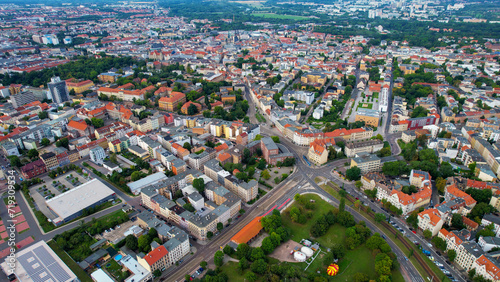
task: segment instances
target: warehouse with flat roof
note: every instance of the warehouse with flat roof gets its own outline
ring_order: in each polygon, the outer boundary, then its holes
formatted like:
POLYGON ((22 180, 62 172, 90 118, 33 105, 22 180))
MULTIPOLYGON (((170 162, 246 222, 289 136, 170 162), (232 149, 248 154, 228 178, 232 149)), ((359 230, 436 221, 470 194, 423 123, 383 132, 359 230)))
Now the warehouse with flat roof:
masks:
POLYGON ((116 198, 115 192, 96 178, 77 187, 46 201, 48 208, 58 217, 52 221, 56 226, 70 221, 80 216, 83 210, 94 207, 116 198))

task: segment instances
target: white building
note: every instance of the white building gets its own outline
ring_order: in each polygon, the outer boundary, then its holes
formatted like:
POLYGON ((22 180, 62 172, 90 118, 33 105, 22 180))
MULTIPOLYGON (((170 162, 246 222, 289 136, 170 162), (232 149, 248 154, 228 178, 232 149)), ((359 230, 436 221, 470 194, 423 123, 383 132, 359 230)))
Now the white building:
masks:
POLYGON ((132 273, 126 280, 125 278, 125 282, 139 282, 148 281, 153 279, 153 274, 147 270, 141 265, 137 262, 138 261, 129 255, 127 255, 120 260, 119 263, 126 268, 132 273))
POLYGON ((194 208, 199 211, 200 210, 204 207, 204 198, 197 192, 193 192, 195 193, 191 193, 188 197, 189 201, 194 208))
POLYGON ((106 154, 103 148, 99 146, 97 146, 94 148, 89 150, 90 159, 95 163, 99 165, 102 165, 103 162, 106 157, 106 154))
POLYGON ((320 119, 322 118, 324 114, 324 110, 323 107, 320 107, 316 108, 313 112, 313 118, 316 119, 320 119))
POLYGON ((418 225, 419 229, 423 230, 427 230, 431 231, 432 235, 432 236, 436 236, 441 229, 444 222, 441 217, 439 211, 436 209, 428 209, 418 214, 418 225))
POLYGON ((388 86, 384 86, 381 91, 380 93, 379 100, 379 111, 382 112, 387 112, 389 101, 389 88, 388 86))
POLYGON ((480 245, 484 252, 487 252, 496 247, 500 247, 500 238, 496 237, 486 237, 480 236, 478 243, 480 245))

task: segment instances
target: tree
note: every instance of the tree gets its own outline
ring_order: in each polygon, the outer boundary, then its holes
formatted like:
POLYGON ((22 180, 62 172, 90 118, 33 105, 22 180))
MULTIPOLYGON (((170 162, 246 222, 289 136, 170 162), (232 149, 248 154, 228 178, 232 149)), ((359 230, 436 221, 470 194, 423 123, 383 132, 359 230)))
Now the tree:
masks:
POLYGON ((257 280, 257 276, 254 272, 250 271, 245 274, 245 279, 249 281, 250 282, 258 281, 257 280))
POLYGON ((476 233, 476 239, 480 238, 481 236, 486 237, 493 237, 495 236, 495 232, 493 231, 494 227, 493 223, 491 223, 491 224, 487 226, 483 229, 476 233))
POLYGON ((386 216, 382 213, 376 213, 375 216, 375 221, 379 223, 385 220, 386 220, 386 216))
POLYGON ((280 139, 279 136, 271 136, 272 140, 276 143, 280 143, 280 139))
POLYGON ((215 265, 219 267, 223 265, 224 257, 224 253, 221 251, 217 251, 214 255, 214 261, 215 265))
POLYGON ((339 207, 339 214, 343 212, 344 212, 345 208, 345 199, 343 196, 340 200, 339 207))
POLYGON ((150 239, 148 235, 146 234, 142 235, 138 238, 138 249, 145 253, 147 253, 149 252, 151 248, 150 243, 150 239))
POLYGON ((185 142, 183 145, 183 148, 191 152, 191 150, 192 148, 190 143, 189 142, 185 142))
POLYGON ((249 179, 247 174, 244 172, 239 172, 234 176, 240 180, 242 180, 246 182, 248 182, 248 178, 249 179))
POLYGON ((185 281, 190 281, 191 280, 191 276, 188 274, 186 274, 185 277, 185 281))
POLYGON ((213 232, 209 231, 207 233, 207 238, 209 239, 213 237, 213 232))
POLYGON ((204 180, 203 178, 198 178, 194 179, 192 184, 195 189, 201 194, 203 193, 205 189, 205 185, 204 180))
POLYGON ((206 261, 202 261, 200 264, 200 267, 204 269, 206 269, 207 265, 207 262, 206 261))
POLYGON ((437 236, 435 236, 431 241, 436 247, 444 251, 447 247, 447 243, 441 238, 437 236))
POLYGON ((43 112, 39 112, 38 115, 39 119, 43 120, 44 119, 48 118, 48 113, 45 111, 41 111, 43 112))
POLYGON ((261 247, 256 247, 258 248, 254 248, 251 253, 251 259, 252 261, 256 261, 260 259, 264 259, 266 255, 265 254, 261 247))
POLYGON ((20 167, 21 165, 21 160, 19 159, 20 158, 14 155, 10 155, 12 156, 8 156, 8 157, 10 161, 11 166, 14 167, 20 167))
POLYGON ((252 263, 251 268, 252 271, 258 274, 264 274, 267 270, 267 263, 263 260, 265 259, 260 259, 252 263))
POLYGON ((457 229, 460 230, 464 228, 465 228, 463 221, 463 218, 461 214, 459 213, 453 213, 453 215, 451 221, 451 225, 452 227, 457 229))
POLYGON ((413 111, 411 114, 411 118, 424 117, 426 117, 428 112, 428 110, 421 106, 417 106, 413 111))
POLYGON ((246 243, 243 243, 239 244, 236 250, 236 255, 238 259, 247 258, 247 260, 250 256, 251 249, 246 243))
POLYGON ((367 282, 369 281, 369 277, 366 274, 362 273, 357 273, 353 275, 352 281, 355 282, 367 282))
POLYGON ((243 153, 241 162, 245 164, 247 164, 249 161, 251 157, 251 153, 249 149, 247 148, 246 147, 243 151, 243 153))
POLYGON ((358 181, 355 182, 355 187, 359 189, 363 186, 362 182, 358 180, 358 181))
POLYGON ((101 119, 97 118, 93 117, 95 118, 91 118, 92 125, 96 128, 99 128, 104 126, 104 121, 101 119))
POLYGON ((468 218, 472 219, 478 223, 480 223, 482 218, 484 215, 492 212, 495 211, 495 208, 487 203, 479 202, 479 204, 478 202, 467 216, 468 218))
POLYGON ((224 254, 229 255, 229 256, 233 254, 234 253, 234 249, 228 245, 226 245, 223 250, 224 254))
POLYGON ((238 265, 238 269, 242 271, 248 268, 249 266, 248 260, 244 257, 240 259, 238 265))
POLYGON ((447 253, 448 257, 451 263, 452 262, 453 262, 456 257, 456 255, 457 255, 455 250, 448 250, 447 253))
POLYGON ((161 271, 162 270, 158 269, 154 271, 153 274, 155 277, 160 277, 161 275, 161 271))
POLYGON ((262 246, 261 247, 264 252, 264 253, 269 254, 274 251, 275 247, 276 247, 272 241, 270 237, 265 237, 262 242, 262 246))
POLYGON ((41 141, 41 145, 44 146, 48 146, 50 144, 50 140, 47 138, 43 138, 41 141))
POLYGON ((444 189, 446 185, 446 179, 442 178, 443 177, 438 177, 436 180, 436 187, 440 193, 440 194, 444 194, 444 189))
POLYGON ((39 155, 38 150, 34 149, 30 149, 27 154, 27 156, 31 159, 37 158, 39 155))
POLYGON ((194 103, 192 104, 190 104, 187 110, 187 114, 189 115, 193 115, 197 113, 198 113, 198 109, 194 103))
POLYGON ((138 247, 138 239, 133 235, 128 235, 125 240, 125 243, 126 247, 134 251, 136 251, 138 247))
POLYGON ((429 230, 424 230, 423 233, 424 237, 428 239, 432 237, 432 232, 429 230))
POLYGON ((361 170, 356 166, 354 166, 349 169, 346 170, 346 178, 352 181, 355 180, 359 180, 361 176, 361 170))
POLYGON ((262 170, 261 176, 266 180, 270 179, 271 177, 271 176, 268 170, 264 170, 263 172, 262 170))
POLYGON ((141 179, 142 175, 142 172, 140 171, 134 171, 133 173, 132 171, 131 177, 131 181, 136 181, 140 179, 141 179))
POLYGON ((223 223, 219 222, 218 224, 217 222, 217 228, 219 231, 223 229, 224 225, 223 227, 223 223))

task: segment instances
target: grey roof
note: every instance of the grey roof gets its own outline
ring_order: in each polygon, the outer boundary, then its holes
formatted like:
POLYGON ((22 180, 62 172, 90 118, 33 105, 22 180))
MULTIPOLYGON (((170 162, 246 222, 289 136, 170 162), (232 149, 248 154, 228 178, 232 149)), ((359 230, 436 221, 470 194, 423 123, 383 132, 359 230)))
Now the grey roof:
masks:
POLYGON ((191 194, 187 197, 191 200, 195 202, 196 202, 203 199, 203 197, 197 192, 195 192, 191 194))
POLYGON ((483 237, 481 236, 483 239, 487 244, 491 244, 495 245, 500 246, 500 238, 496 237, 483 237))
POLYGON ((197 214, 192 216, 191 219, 191 223, 199 227, 205 227, 215 220, 217 220, 218 216, 213 212, 209 212, 209 213, 203 216, 201 216, 197 214))
POLYGON ((107 241, 107 239, 102 239, 97 242, 89 246, 90 249, 93 249, 99 247, 101 245, 106 243, 107 241))
POLYGON ((255 180, 254 179, 250 180, 247 184, 246 182, 242 182, 238 185, 241 187, 245 189, 246 190, 248 190, 258 185, 258 182, 255 180))
POLYGON ((480 245, 475 242, 466 242, 462 243, 462 245, 467 251, 469 253, 475 257, 475 258, 479 258, 480 256, 484 254, 484 252, 481 247, 480 245))
POLYGON ((212 211, 218 216, 220 216, 229 210, 229 207, 223 204, 219 206, 215 209, 212 211))
POLYGON ((483 218, 483 219, 494 223, 498 225, 500 225, 500 217, 492 214, 485 214, 483 218))
POLYGON ((108 254, 106 250, 102 249, 99 249, 83 260, 87 263, 90 264, 91 264, 98 260, 104 256, 108 254))
POLYGON ((267 137, 263 137, 261 140, 261 141, 268 150, 274 150, 278 149, 278 147, 272 139, 273 138, 267 137))
POLYGON ((143 154, 147 152, 147 151, 136 145, 133 145, 128 148, 128 149, 133 151, 139 154, 143 154))
POLYGON ((358 157, 353 158, 354 161, 359 164, 362 163, 376 161, 380 161, 381 159, 377 156, 374 154, 364 154, 358 157))
POLYGON ((204 166, 211 169, 212 170, 216 172, 223 170, 223 168, 219 165, 219 161, 216 159, 212 159, 204 163, 204 166))
POLYGON ((171 251, 181 244, 182 242, 180 241, 176 238, 172 238, 163 245, 169 252, 171 251))

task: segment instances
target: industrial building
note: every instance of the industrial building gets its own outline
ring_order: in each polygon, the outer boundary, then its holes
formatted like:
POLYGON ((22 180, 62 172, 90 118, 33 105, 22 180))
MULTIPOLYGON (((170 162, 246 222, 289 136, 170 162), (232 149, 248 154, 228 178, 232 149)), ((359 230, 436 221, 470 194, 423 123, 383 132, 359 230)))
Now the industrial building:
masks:
POLYGON ((93 179, 77 187, 46 201, 48 208, 58 217, 52 221, 56 226, 70 221, 80 216, 83 210, 102 204, 109 200, 112 200, 116 198, 115 192, 109 188, 103 183, 97 179, 93 179))

